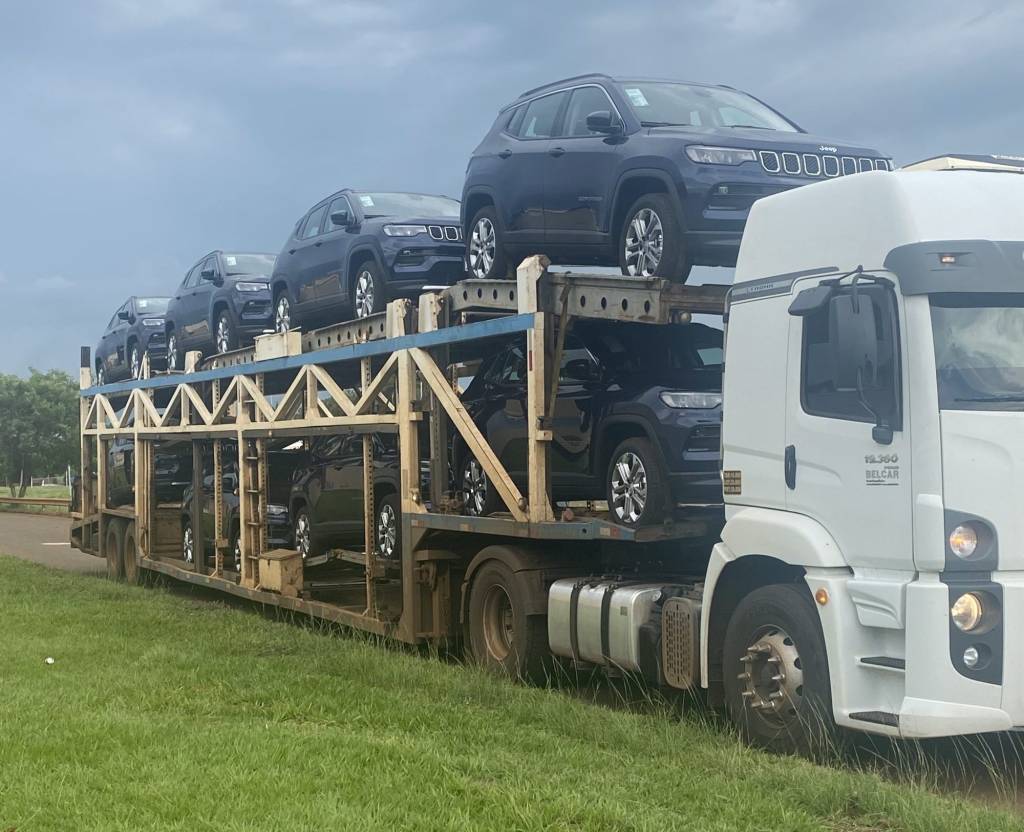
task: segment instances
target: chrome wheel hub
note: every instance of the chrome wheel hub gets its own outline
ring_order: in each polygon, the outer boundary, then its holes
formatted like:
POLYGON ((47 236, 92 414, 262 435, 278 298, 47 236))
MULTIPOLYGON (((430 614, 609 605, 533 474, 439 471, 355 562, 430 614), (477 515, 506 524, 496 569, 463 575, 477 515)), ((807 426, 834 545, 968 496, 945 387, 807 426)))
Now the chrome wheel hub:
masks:
POLYGON ((611 481, 612 510, 618 520, 633 523, 637 522, 643 514, 646 505, 648 491, 646 470, 640 457, 632 452, 627 451, 620 456, 613 466, 611 481))
POLYGON ((233 549, 233 557, 234 569, 237 573, 241 573, 241 550, 240 537, 236 537, 233 549))
POLYGON ((355 288, 355 310, 357 318, 364 318, 375 313, 375 289, 373 276, 369 271, 364 269, 358 275, 355 288))
POLYGON ((228 352, 230 348, 230 339, 231 335, 229 322, 223 317, 218 319, 216 338, 216 342, 218 353, 223 354, 228 352))
POLYGON ((463 478, 463 499, 468 514, 475 516, 482 516, 486 504, 488 484, 486 475, 478 461, 474 458, 468 461, 464 469, 463 478))
POLYGON ((179 365, 178 362, 176 335, 170 334, 168 341, 168 369, 177 369, 179 365))
POLYGON ((275 328, 276 332, 281 333, 287 332, 291 327, 290 308, 290 303, 287 297, 282 295, 278 298, 275 310, 275 328))
POLYGON ((652 209, 643 208, 630 221, 625 239, 625 258, 626 270, 630 275, 646 277, 654 275, 662 257, 664 238, 663 228, 660 218, 652 209))
POLYGON ((783 726, 797 719, 803 695, 803 676, 800 656, 793 641, 783 629, 771 625, 763 629, 741 659, 742 671, 737 676, 743 687, 741 693, 745 707, 757 713, 766 720, 783 726))
POLYGON ((471 235, 468 251, 469 268, 475 278, 485 278, 489 273, 495 258, 496 248, 496 238, 494 226, 490 219, 483 217, 476 223, 471 235))
POLYGON ((96 386, 103 386, 105 383, 105 372, 102 365, 97 369, 96 382, 96 386))
POLYGON ((386 558, 393 558, 397 555, 398 521, 397 515, 391 505, 386 504, 381 507, 378 515, 377 532, 377 545, 379 553, 386 558))
POLYGON ((133 346, 130 355, 130 370, 132 378, 139 379, 141 372, 141 361, 137 347, 133 346))
POLYGON ((186 563, 191 564, 194 562, 194 541, 192 527, 187 525, 183 532, 183 556, 186 563))
POLYGON ((310 526, 307 514, 300 514, 296 522, 295 533, 296 548, 300 553, 303 560, 307 559, 311 548, 310 533, 310 526))

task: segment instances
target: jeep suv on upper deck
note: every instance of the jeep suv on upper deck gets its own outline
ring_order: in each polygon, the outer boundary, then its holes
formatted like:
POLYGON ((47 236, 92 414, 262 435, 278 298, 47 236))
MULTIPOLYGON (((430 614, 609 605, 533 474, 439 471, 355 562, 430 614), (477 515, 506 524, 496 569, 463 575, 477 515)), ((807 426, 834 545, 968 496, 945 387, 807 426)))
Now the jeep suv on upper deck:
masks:
POLYGON ((128 378, 139 378, 144 356, 148 356, 152 369, 162 369, 166 360, 165 323, 164 316, 169 299, 164 297, 148 297, 132 296, 115 312, 95 349, 96 384, 100 385, 128 378))
POLYGON ((361 318, 382 311, 388 299, 398 296, 417 296, 426 285, 448 285, 462 278, 465 248, 459 223, 460 207, 458 201, 442 196, 393 192, 368 192, 344 189, 317 203, 298 221, 279 255, 273 281, 275 328, 280 332, 316 324, 328 324, 354 317, 361 318))
POLYGON ((506 278, 521 257, 543 251, 556 263, 616 265, 626 274, 685 280, 692 265, 734 266, 744 224, 751 205, 757 198, 816 181, 868 170, 892 170, 891 160, 875 150, 812 135, 755 97, 726 86, 655 80, 615 79, 595 73, 533 89, 500 110, 493 127, 470 158, 463 191, 462 212, 469 273, 478 278, 506 278))

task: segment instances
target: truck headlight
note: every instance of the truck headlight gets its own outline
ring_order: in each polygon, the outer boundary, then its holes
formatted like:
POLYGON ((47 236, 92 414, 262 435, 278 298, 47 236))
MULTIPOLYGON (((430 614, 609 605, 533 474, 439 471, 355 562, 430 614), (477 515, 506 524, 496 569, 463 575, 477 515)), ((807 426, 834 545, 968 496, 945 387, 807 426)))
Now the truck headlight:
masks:
POLYGON ((670 408, 683 409, 711 409, 718 406, 723 402, 721 393, 707 392, 679 391, 664 391, 660 393, 661 401, 670 408))
POLYGON ((951 617, 958 629, 964 632, 971 632, 979 626, 984 616, 984 606, 979 595, 972 592, 968 592, 961 595, 953 604, 951 608, 951 617))
POLYGON ((738 165, 744 162, 756 161, 755 150, 712 146, 691 145, 686 147, 685 151, 688 158, 694 162, 704 164, 731 165, 738 165))
POLYGON ((410 237, 428 233, 427 227, 423 225, 388 224, 383 226, 383 231, 387 236, 396 237, 410 237))
POLYGON ((235 283, 235 289, 240 292, 250 292, 265 291, 269 290, 269 284, 262 282, 253 282, 242 281, 235 283))
POLYGON ((975 553, 978 543, 978 535, 976 530, 970 523, 964 523, 955 527, 951 532, 948 540, 951 551, 958 557, 962 559, 968 559, 975 553))

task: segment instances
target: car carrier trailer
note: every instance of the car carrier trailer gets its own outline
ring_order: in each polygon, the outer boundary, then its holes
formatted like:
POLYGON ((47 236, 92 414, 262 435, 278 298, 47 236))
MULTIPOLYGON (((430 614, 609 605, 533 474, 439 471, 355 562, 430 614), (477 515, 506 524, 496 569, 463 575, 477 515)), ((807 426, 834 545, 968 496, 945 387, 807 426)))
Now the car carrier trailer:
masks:
POLYGON ((705 688, 755 742, 783 749, 805 749, 837 726, 893 736, 918 737, 1005 730, 1024 725, 1024 679, 1011 672, 1024 613, 1020 476, 1024 460, 1024 262, 1024 179, 1009 174, 957 171, 859 174, 766 198, 752 208, 728 299, 721 287, 675 285, 659 280, 548 273, 543 257, 524 261, 514 282, 469 280, 411 302, 394 300, 382 315, 313 332, 268 336, 251 349, 199 364, 192 354, 185 373, 93 388, 88 355, 82 354, 82 478, 72 529, 73 545, 106 558, 110 572, 138 583, 147 570, 416 644, 464 643, 471 658, 516 676, 538 676, 558 660, 640 673, 654 683, 680 689, 705 688), (727 326, 722 445, 724 528, 714 513, 691 511, 655 527, 629 529, 585 508, 554 512, 548 460, 559 357, 572 319, 586 317, 669 326, 701 313, 724 314, 727 326), (337 554, 345 568, 327 582, 306 574, 295 552, 265 550, 267 442, 341 431, 362 433, 365 547, 337 554), (240 575, 225 570, 222 511, 217 510, 214 559, 183 562, 173 515, 155 504, 150 480, 156 443, 213 441, 217 467, 223 439, 237 440, 242 553, 240 575), (523 337, 527 352, 528 489, 519 490, 462 406, 449 367, 489 338, 523 337), (374 556, 371 433, 398 434, 403 542, 397 564, 374 556), (470 518, 447 493, 447 444, 453 434, 469 445, 505 505, 500 515, 470 518), (105 444, 121 434, 136 441, 135 506, 127 509, 105 508, 105 444), (420 467, 425 460, 432 474, 425 492, 420 467))

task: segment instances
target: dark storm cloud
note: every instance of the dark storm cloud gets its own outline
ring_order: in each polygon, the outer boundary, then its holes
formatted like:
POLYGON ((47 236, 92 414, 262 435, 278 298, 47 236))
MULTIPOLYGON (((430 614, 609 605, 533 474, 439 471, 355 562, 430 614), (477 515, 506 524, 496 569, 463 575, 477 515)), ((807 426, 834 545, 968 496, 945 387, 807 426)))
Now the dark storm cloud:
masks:
POLYGON ((526 88, 555 78, 595 70, 727 83, 752 91, 815 133, 872 144, 906 162, 945 151, 1020 152, 1024 113, 1016 103, 1021 74, 1018 55, 1024 12, 1018 4, 922 2, 842 4, 792 0, 707 0, 703 2, 590 2, 446 3, 303 0, 107 0, 31 4, 6 1, 0 17, 0 292, 4 300, 0 371, 22 372, 29 366, 74 368, 79 344, 92 344, 113 310, 128 293, 169 293, 191 261, 215 246, 276 251, 295 219, 313 200, 343 185, 459 193, 467 156, 489 125, 497 108, 526 88))

